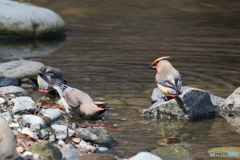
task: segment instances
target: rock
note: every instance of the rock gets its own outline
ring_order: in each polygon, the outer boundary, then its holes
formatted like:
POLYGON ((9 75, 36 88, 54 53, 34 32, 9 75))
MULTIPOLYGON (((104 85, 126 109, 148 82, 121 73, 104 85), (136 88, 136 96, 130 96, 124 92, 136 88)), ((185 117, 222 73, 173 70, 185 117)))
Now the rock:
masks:
POLYGON ((31 124, 32 125, 37 124, 37 123, 41 124, 41 128, 45 128, 46 126, 46 125, 43 119, 40 117, 32 115, 23 115, 22 118, 22 120, 31 124))
POLYGON ((237 128, 236 132, 240 133, 240 118, 239 114, 240 108, 240 101, 239 97, 240 91, 240 87, 236 89, 232 94, 228 96, 226 100, 220 104, 220 105, 216 110, 219 114, 220 115, 227 120, 228 124, 229 123, 233 126, 237 128))
POLYGON ((73 160, 74 159, 75 160, 76 157, 80 156, 80 154, 74 150, 72 149, 62 149, 60 150, 62 154, 62 157, 66 159, 67 160, 73 160))
POLYGON ((18 80, 14 78, 4 77, 5 76, 0 76, 0 84, 1 88, 3 86, 19 86, 19 81, 18 80))
POLYGON ((35 89, 33 88, 37 88, 37 86, 31 79, 27 78, 23 78, 22 80, 21 78, 21 87, 35 89))
POLYGON ((9 112, 4 112, 0 114, 1 117, 5 119, 8 123, 8 124, 12 123, 13 118, 12 117, 11 113, 9 112))
POLYGON ((20 60, 16 61, 12 61, 3 63, 0 64, 0 76, 2 76, 14 78, 20 79, 25 78, 36 79, 37 77, 38 70, 44 66, 44 64, 43 63, 27 60, 20 60))
POLYGON ((44 129, 42 129, 38 131, 37 130, 37 134, 39 138, 44 139, 47 137, 48 137, 48 131, 44 129))
MULTIPOLYGON (((50 126, 54 129, 55 133, 61 132, 59 133, 65 133, 66 135, 67 131, 67 126, 55 124, 50 126)), ((75 132, 75 131, 68 128, 69 136, 72 136, 75 132)))
POLYGON ((136 155, 128 159, 131 160, 163 160, 161 158, 151 153, 147 152, 141 152, 136 155))
POLYGON ((0 127, 1 125, 0 140, 1 140, 0 143, 1 148, 0 149, 0 159, 4 159, 9 156, 15 156, 16 154, 16 141, 14 135, 12 131, 9 127, 6 121, 1 117, 0 118, 0 127))
POLYGON ((86 141, 92 141, 93 143, 102 144, 111 145, 113 142, 112 136, 110 132, 104 127, 93 127, 91 128, 83 128, 79 129, 76 133, 76 137, 78 137, 86 141))
POLYGON ((25 92, 25 90, 19 87, 13 86, 7 86, 5 87, 0 87, 0 92, 4 92, 9 94, 14 93, 21 93, 25 92))
POLYGON ((97 148, 91 145, 90 145, 83 140, 81 140, 80 144, 79 142, 79 147, 84 150, 86 150, 90 152, 94 152, 98 149, 97 148))
POLYGON ((51 108, 47 109, 42 109, 41 112, 43 115, 43 116, 48 117, 52 120, 55 120, 61 116, 61 113, 59 109, 54 109, 51 108))
POLYGON ((38 136, 35 134, 37 133, 35 133, 28 128, 26 127, 22 129, 21 132, 21 133, 26 134, 35 139, 38 139, 38 136))
POLYGON ((88 154, 80 156, 80 160, 118 160, 112 155, 108 154, 96 153, 91 153, 93 154, 88 154))
POLYGON ((62 154, 58 148, 54 146, 49 142, 45 141, 43 141, 38 143, 34 145, 33 145, 29 148, 29 152, 30 151, 34 153, 36 153, 42 158, 48 160, 61 160, 62 158, 62 154))
POLYGON ((63 134, 58 134, 60 135, 56 135, 56 139, 61 140, 65 140, 67 136, 63 134))
POLYGON ((2 37, 36 37, 48 35, 57 35, 66 32, 66 27, 65 23, 61 17, 59 15, 48 9, 31 5, 27 5, 12 1, 6 0, 0 0, 0 24, 1 28, 0 31, 0 35, 2 35, 2 37))
POLYGON ((0 97, 0 104, 2 104, 6 102, 4 98, 0 97))
POLYGON ((160 156, 164 159, 182 159, 191 160, 195 158, 185 149, 177 145, 169 145, 167 146, 158 148, 151 151, 151 153, 157 155, 162 155, 160 156))
POLYGON ((30 98, 32 97, 21 96, 23 97, 18 97, 15 99, 15 103, 13 108, 12 109, 12 113, 15 114, 19 112, 33 112, 35 109, 35 102, 30 98))
POLYGON ((181 94, 179 97, 166 101, 161 98, 162 94, 158 88, 155 88, 152 95, 152 100, 158 102, 156 102, 149 108, 143 112, 142 116, 147 117, 161 118, 161 116, 165 114, 170 115, 174 115, 179 117, 192 118, 213 115, 215 114, 215 108, 218 107, 212 104, 219 104, 222 99, 222 98, 215 96, 210 96, 210 93, 206 91, 191 87, 184 86, 186 87, 182 87, 181 94))

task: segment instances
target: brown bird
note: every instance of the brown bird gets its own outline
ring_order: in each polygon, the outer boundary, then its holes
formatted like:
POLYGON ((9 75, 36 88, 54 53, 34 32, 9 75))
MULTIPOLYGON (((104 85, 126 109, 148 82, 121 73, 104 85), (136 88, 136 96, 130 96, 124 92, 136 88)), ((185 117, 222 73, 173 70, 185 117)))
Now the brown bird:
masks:
POLYGON ((157 73, 155 77, 156 82, 158 86, 158 87, 163 94, 165 100, 168 100, 168 97, 174 98, 178 96, 180 93, 181 88, 182 84, 182 79, 179 73, 171 64, 168 60, 164 60, 167 58, 172 58, 168 56, 164 56, 166 57, 161 57, 155 60, 151 63, 150 67, 153 68, 157 70, 157 73))
POLYGON ((108 104, 104 102, 94 102, 90 96, 86 93, 82 91, 68 86, 60 83, 57 83, 59 84, 53 86, 54 89, 57 90, 58 93, 65 109, 67 113, 70 113, 69 110, 70 109, 75 113, 81 116, 82 117, 87 118, 96 117, 108 110, 108 109, 104 107, 108 104))
POLYGON ((63 79, 63 75, 61 70, 60 69, 49 66, 45 66, 41 68, 38 72, 37 83, 38 81, 39 89, 37 89, 41 92, 48 92, 48 87, 54 85, 58 83, 66 83, 66 80, 63 79))

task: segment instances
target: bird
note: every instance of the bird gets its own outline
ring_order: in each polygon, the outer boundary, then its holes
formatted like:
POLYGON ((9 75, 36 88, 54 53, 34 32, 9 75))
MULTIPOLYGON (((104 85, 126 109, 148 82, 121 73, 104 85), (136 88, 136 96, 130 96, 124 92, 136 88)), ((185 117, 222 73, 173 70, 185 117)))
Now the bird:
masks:
POLYGON ((172 57, 168 56, 163 56, 165 57, 160 57, 155 60, 151 63, 150 67, 156 69, 157 71, 155 78, 156 83, 158 87, 163 94, 163 98, 166 100, 177 97, 180 93, 180 92, 182 85, 182 79, 180 74, 172 65, 168 60, 165 59, 170 58, 172 57))
POLYGON ((103 102, 94 102, 92 98, 86 93, 78 89, 74 88, 71 87, 61 83, 57 83, 59 84, 52 86, 58 93, 60 97, 60 99, 67 113, 70 113, 70 110, 72 110, 72 112, 78 115, 83 118, 90 118, 97 117, 103 113, 105 113, 108 108, 106 108, 107 103, 103 102))
POLYGON ((68 82, 64 79, 63 78, 63 74, 61 70, 60 69, 49 66, 43 66, 38 72, 37 82, 38 82, 39 87, 38 91, 43 92, 49 92, 48 87, 51 86, 55 85, 56 84, 62 82, 60 83, 64 83, 68 82))

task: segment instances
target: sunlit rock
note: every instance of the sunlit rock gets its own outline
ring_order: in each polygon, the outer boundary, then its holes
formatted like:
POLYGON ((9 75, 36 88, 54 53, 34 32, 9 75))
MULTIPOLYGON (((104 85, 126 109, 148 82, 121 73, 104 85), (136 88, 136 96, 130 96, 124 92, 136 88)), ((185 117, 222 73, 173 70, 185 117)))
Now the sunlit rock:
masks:
POLYGON ((162 98, 162 94, 158 88, 155 88, 152 95, 152 101, 156 101, 151 107, 144 111, 145 112, 141 115, 145 117, 164 118, 173 115, 180 117, 191 118, 213 115, 215 114, 215 109, 223 100, 222 98, 212 95, 208 92, 197 88, 190 87, 184 86, 186 87, 182 87, 181 94, 179 97, 166 101, 162 98))
POLYGON ((7 86, 3 87, 0 87, 0 92, 1 92, 10 93, 8 94, 13 93, 21 93, 25 92, 25 90, 19 87, 15 86, 7 86))
POLYGON ((48 9, 31 5, 28 5, 8 0, 0 0, 0 34, 3 38, 4 36, 9 37, 33 37, 49 35, 54 35, 61 34, 66 31, 66 26, 64 21, 59 15, 52 11, 48 9))
POLYGON ((141 152, 136 155, 128 159, 131 160, 163 160, 161 158, 151 153, 147 152, 141 152))
POLYGON ((18 97, 15 99, 15 103, 13 108, 12 109, 12 113, 15 114, 21 112, 33 112, 35 109, 35 102, 30 98, 32 97, 22 96, 20 97, 18 97))
POLYGON ((37 76, 38 70, 44 66, 44 64, 43 63, 27 60, 19 60, 17 61, 13 61, 2 63, 0 65, 0 76, 11 77, 11 78, 15 78, 19 79, 28 77, 29 78, 35 78, 36 80, 37 76))
POLYGON ((16 155, 16 141, 12 131, 5 120, 1 117, 0 118, 0 127, 1 125, 0 140, 1 138, 0 144, 1 148, 0 149, 0 159, 4 159, 8 157, 16 155))

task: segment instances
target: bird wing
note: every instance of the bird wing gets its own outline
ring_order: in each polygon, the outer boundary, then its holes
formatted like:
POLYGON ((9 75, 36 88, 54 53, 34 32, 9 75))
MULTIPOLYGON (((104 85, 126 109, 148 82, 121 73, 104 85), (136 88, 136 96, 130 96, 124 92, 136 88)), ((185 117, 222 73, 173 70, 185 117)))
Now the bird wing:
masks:
POLYGON ((157 84, 161 84, 162 86, 170 88, 176 91, 177 91, 177 93, 181 92, 179 91, 179 87, 177 86, 181 86, 182 82, 182 80, 180 76, 178 77, 173 77, 172 75, 168 75, 166 79, 161 79, 156 81, 157 84))

